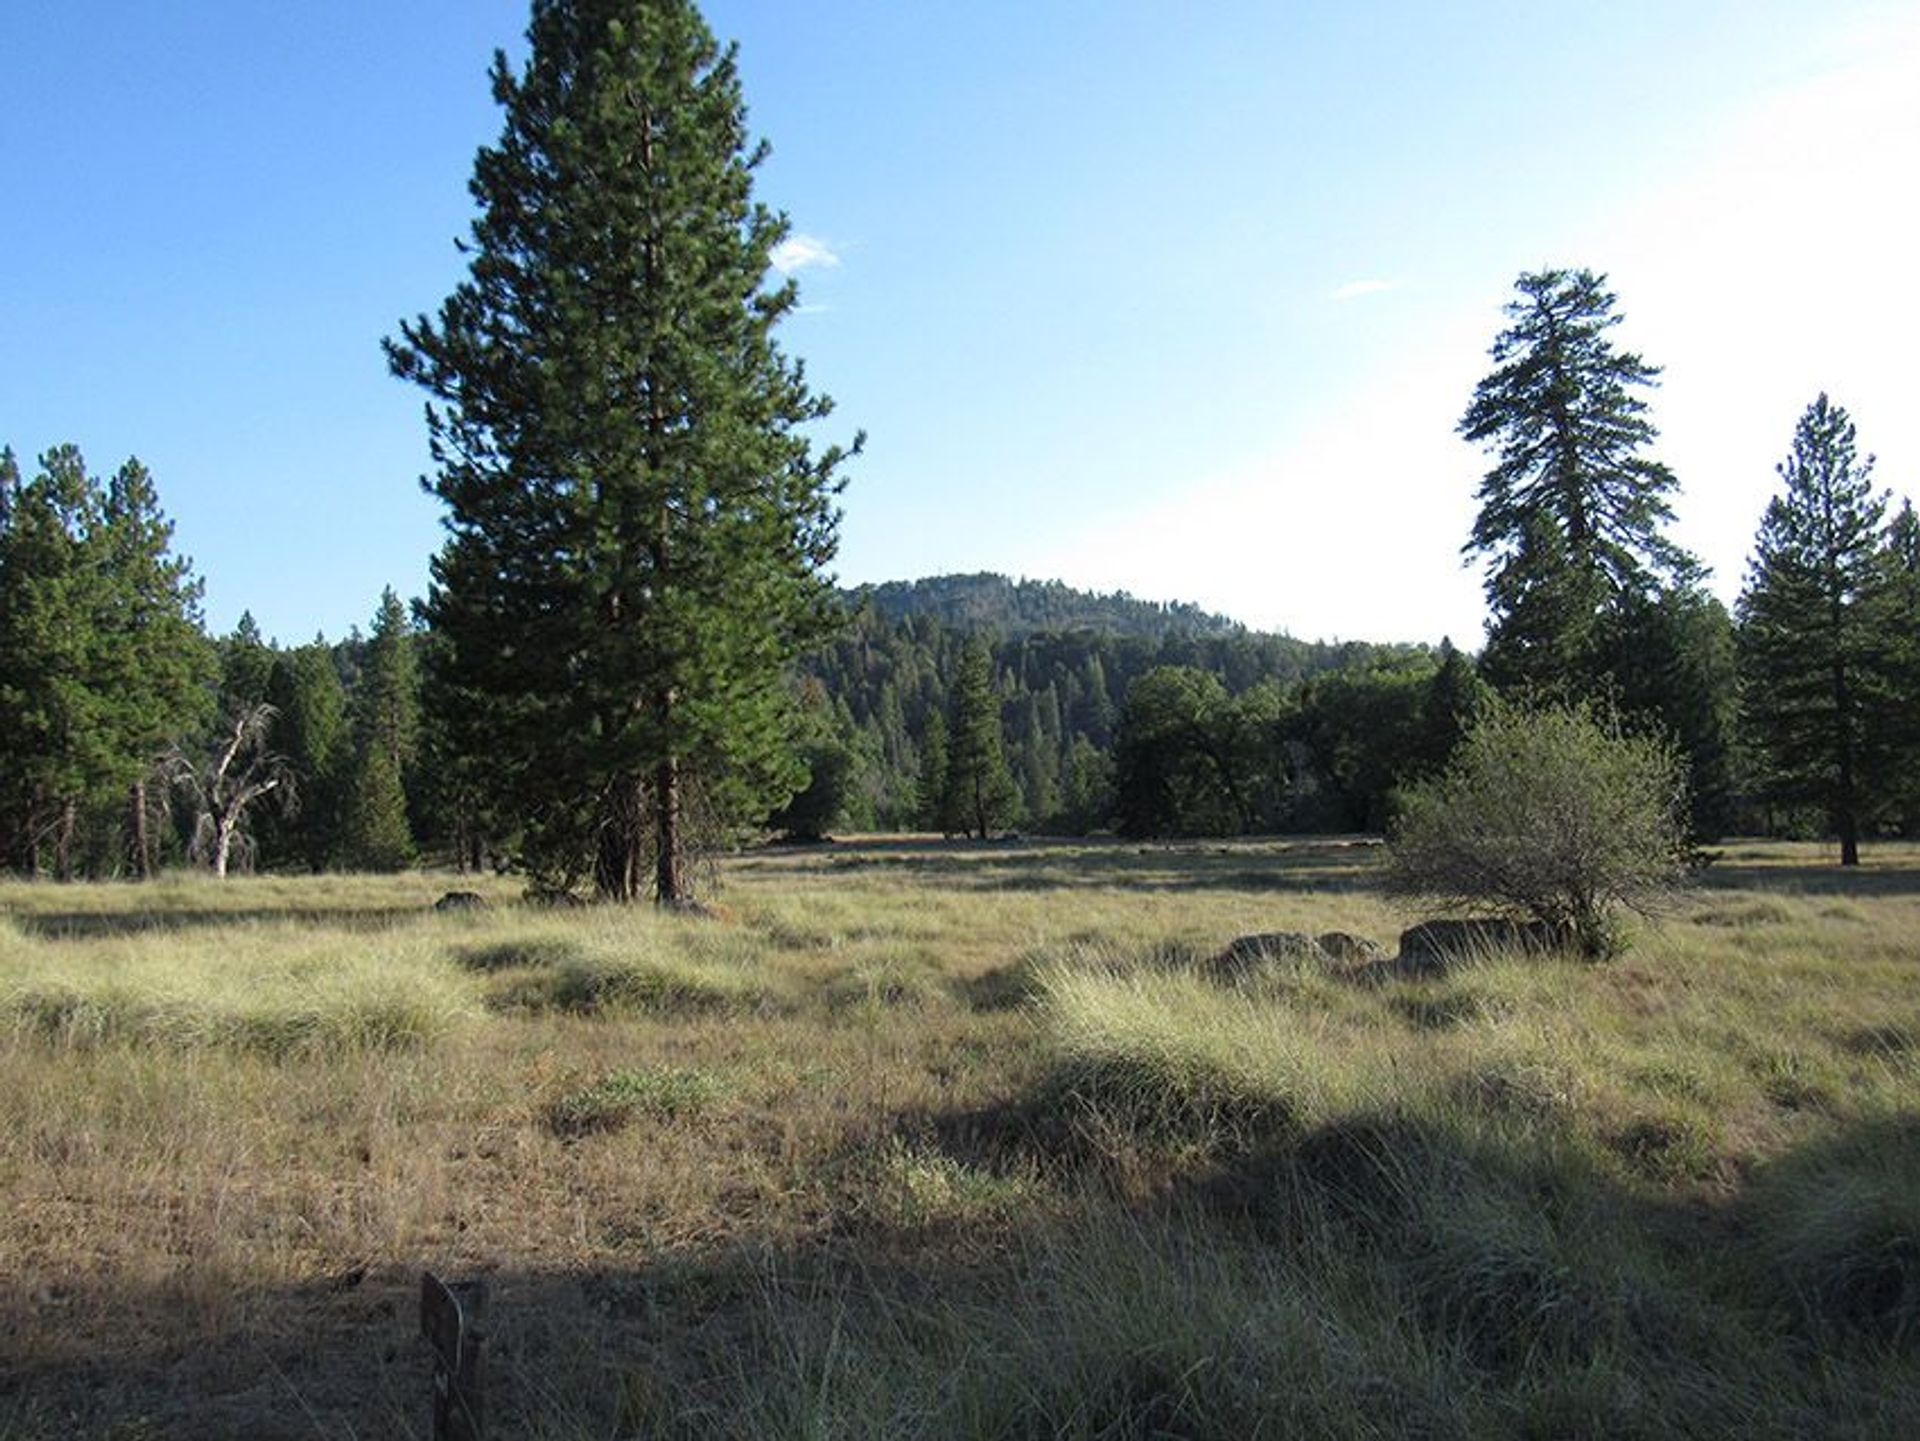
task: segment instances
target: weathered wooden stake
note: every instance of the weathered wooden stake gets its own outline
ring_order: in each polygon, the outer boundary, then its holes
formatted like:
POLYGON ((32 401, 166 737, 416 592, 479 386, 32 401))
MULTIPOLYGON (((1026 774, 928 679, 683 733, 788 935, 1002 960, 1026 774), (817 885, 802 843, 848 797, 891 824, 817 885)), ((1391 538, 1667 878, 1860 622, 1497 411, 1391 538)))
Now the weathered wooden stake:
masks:
POLYGON ((480 1358, 487 1293, 484 1280, 447 1285, 431 1272, 422 1273, 421 1329, 434 1354, 433 1441, 483 1441, 484 1413, 480 1358))

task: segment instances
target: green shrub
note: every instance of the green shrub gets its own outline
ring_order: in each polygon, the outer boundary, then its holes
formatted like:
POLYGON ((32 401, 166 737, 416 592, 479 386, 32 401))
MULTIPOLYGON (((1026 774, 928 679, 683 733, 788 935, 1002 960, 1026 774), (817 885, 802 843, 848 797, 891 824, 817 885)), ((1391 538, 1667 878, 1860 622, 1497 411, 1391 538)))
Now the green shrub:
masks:
POLYGON ((1497 910, 1526 915, 1574 941, 1590 957, 1617 951, 1616 911, 1623 906, 1645 912, 1670 893, 1680 876, 1683 845, 1684 787, 1677 758, 1667 744, 1607 727, 1585 709, 1530 710, 1496 705, 1466 734, 1449 769, 1437 779, 1409 786, 1390 846, 1389 889, 1454 911, 1497 910))

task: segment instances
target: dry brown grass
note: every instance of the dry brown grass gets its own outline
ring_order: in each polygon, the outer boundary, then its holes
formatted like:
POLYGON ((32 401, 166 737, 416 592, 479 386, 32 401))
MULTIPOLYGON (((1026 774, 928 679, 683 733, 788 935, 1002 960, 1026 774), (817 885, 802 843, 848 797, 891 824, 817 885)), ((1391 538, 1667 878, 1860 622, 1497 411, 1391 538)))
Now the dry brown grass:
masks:
MULTIPOLYGON (((1133 1334, 1099 1305, 1191 1312, 1198 1357, 1246 1324, 1281 1260, 1181 1208, 1228 1154, 1212 1130, 1163 1138, 1099 1112, 1116 1078, 1172 1096, 1178 1125, 1195 1077, 1293 1107, 1290 1125, 1323 1131, 1383 1110, 1590 1169, 1630 1207, 1733 1215, 1751 1178, 1778 1158, 1914 1111, 1920 1091, 1920 852, 1881 850, 1864 876, 1836 879, 1806 848, 1733 847, 1685 910, 1612 967, 1494 964, 1442 982, 1359 990, 1318 975, 1269 975, 1224 993, 1186 966, 1247 931, 1348 929, 1390 943, 1404 921, 1373 889, 1374 852, 1362 845, 958 848, 879 842, 728 862, 722 923, 598 911, 432 914, 447 878, 185 881, 142 887, 0 889, 0 1438, 419 1435, 427 1385, 414 1308, 420 1268, 494 1282, 493 1401, 501 1435, 1108 1434, 1035 1379, 1050 1354, 1084 1367, 1084 1387, 1126 1386, 1101 1369, 1133 1334), (431 1023, 383 1030, 351 1020, 374 981, 424 1006, 431 1023), (950 1394, 903 1357, 978 1361, 980 1394, 950 1394), (607 1126, 556 1121, 609 1082, 634 1102, 607 1126), (46 996, 64 1003, 100 1024, 48 1023, 46 996), (847 1375, 851 1356, 891 1390, 847 1375)), ((1293 1309, 1269 1324, 1321 1360, 1318 1400, 1288 1423, 1366 1435, 1347 1346, 1371 1347, 1380 1387, 1458 1391, 1461 1361, 1438 1340, 1409 1340, 1371 1260, 1285 1275, 1293 1309)), ((1549 1413, 1546 1401, 1469 1390, 1450 1415, 1469 1430, 1549 1413)), ((1824 1211, 1794 1232, 1797 1257, 1849 1246, 1846 1217, 1824 1211)), ((1791 1187, 1756 1226, 1818 1209, 1791 1187)), ((1168 1434, 1230 1434, 1197 1410, 1168 1434)), ((1148 1377, 1142 1416, 1173 1386, 1148 1377)), ((1174 1313, 1140 1324, 1185 1337, 1174 1313)))

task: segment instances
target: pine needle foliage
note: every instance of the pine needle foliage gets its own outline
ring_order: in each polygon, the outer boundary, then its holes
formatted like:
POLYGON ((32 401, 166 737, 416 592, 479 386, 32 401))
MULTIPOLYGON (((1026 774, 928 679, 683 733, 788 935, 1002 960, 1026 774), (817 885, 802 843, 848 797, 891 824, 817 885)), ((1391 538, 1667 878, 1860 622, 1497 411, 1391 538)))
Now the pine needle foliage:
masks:
POLYGON ((1494 461, 1478 491, 1480 509, 1465 551, 1488 562, 1486 589, 1493 620, 1484 666, 1494 685, 1556 700, 1592 698, 1605 644, 1608 611, 1622 601, 1697 578, 1699 563, 1663 535, 1677 482, 1669 468, 1643 453, 1657 437, 1643 393, 1656 385, 1661 368, 1614 346, 1607 333, 1621 322, 1605 277, 1586 270, 1548 269, 1519 276, 1516 296, 1504 309, 1510 323, 1495 339, 1490 354, 1496 368, 1480 382, 1457 430, 1464 438, 1490 449, 1494 461))
POLYGON ((1480 382, 1458 429, 1465 439, 1490 446, 1496 457, 1479 490, 1481 508, 1467 549, 1494 556, 1497 577, 1523 556, 1529 519, 1546 516, 1568 549, 1567 563, 1618 591, 1642 588, 1654 575, 1690 571, 1693 561, 1659 533, 1673 517, 1668 498, 1678 486, 1668 467, 1639 453, 1658 436, 1640 392, 1655 386, 1661 369, 1634 353, 1617 350, 1606 335, 1621 319, 1604 277, 1587 270, 1549 269, 1519 276, 1516 297, 1504 309, 1512 323, 1495 340, 1490 353, 1496 369, 1480 382))

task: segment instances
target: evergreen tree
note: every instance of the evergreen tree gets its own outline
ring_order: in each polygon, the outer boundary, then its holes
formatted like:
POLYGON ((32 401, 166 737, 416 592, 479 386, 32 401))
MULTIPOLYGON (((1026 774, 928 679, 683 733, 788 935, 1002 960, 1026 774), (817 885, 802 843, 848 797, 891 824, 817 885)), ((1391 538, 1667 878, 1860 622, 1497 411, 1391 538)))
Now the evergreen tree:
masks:
POLYGON ((219 647, 219 698, 223 709, 232 712, 256 706, 266 701, 275 660, 274 648, 267 642, 250 611, 243 611, 232 633, 220 640, 219 647))
POLYGON ((91 865, 147 874, 155 849, 146 784, 170 742, 194 725, 201 710, 207 657, 197 609, 199 589, 187 562, 170 554, 171 531, 146 468, 130 459, 104 486, 89 473, 78 449, 66 444, 44 454, 35 479, 24 482, 11 451, 0 451, 0 825, 3 862, 32 873, 49 860, 55 874, 68 879, 86 864, 84 824, 99 815, 91 865))
POLYGON ((1611 345, 1606 332, 1620 322, 1604 278, 1586 270, 1549 270, 1521 275, 1505 312, 1511 322, 1491 346, 1495 368, 1479 385, 1458 429, 1466 439, 1490 447, 1496 460, 1478 489, 1479 511, 1466 551, 1485 559, 1492 621, 1482 670, 1497 687, 1526 688, 1555 699, 1592 693, 1601 612, 1619 599, 1693 577, 1698 564, 1662 535, 1676 481, 1667 467, 1640 454, 1657 436, 1640 393, 1656 384, 1660 369, 1611 345))
POLYGON ((1029 828, 1039 828, 1055 818, 1060 810, 1060 796, 1058 786, 1058 755, 1042 728, 1038 703, 1030 703, 1024 707, 1026 714, 1019 749, 1019 771, 1021 796, 1029 828))
POLYGON ((342 825, 343 861, 353 869, 388 873, 404 869, 414 858, 414 844, 408 820, 403 782, 391 750, 375 742, 360 750, 346 797, 342 825))
POLYGON ((838 448, 813 456, 804 432, 830 409, 773 343, 773 329, 798 301, 793 284, 766 288, 770 255, 788 224, 751 200, 752 173, 766 151, 749 145, 734 50, 720 48, 687 0, 534 0, 525 71, 495 58, 493 92, 506 113, 502 139, 476 159, 471 272, 433 319, 416 318, 387 349, 393 369, 441 399, 428 414, 451 536, 437 559, 426 614, 444 647, 449 686, 477 702, 470 743, 483 746, 494 774, 495 808, 516 814, 529 860, 546 879, 566 882, 588 869, 604 897, 632 900, 648 885, 663 905, 687 898, 685 809, 691 785, 720 814, 761 817, 801 780, 789 746, 783 665, 827 627, 827 592, 818 574, 835 549, 838 448))
POLYGON ((1011 819, 1017 793, 1006 763, 1000 703, 993 684, 992 650, 984 638, 974 637, 964 648, 952 693, 949 749, 943 808, 944 830, 951 828, 984 839, 1011 819))
POLYGON ((1890 648, 1891 679, 1893 690, 1890 772, 1890 802, 1902 834, 1910 839, 1920 836, 1920 520, 1910 499, 1905 499, 1887 528, 1883 550, 1885 601, 1883 623, 1890 648))
POLYGON ((1614 610, 1601 663, 1613 686, 1611 707, 1646 729, 1651 721, 1668 734, 1686 765, 1689 837, 1698 842, 1723 835, 1734 820, 1737 788, 1737 665, 1733 622, 1723 605, 1699 586, 1677 585, 1652 594, 1625 598, 1614 610))
POLYGON ((1441 773, 1486 703, 1486 687, 1479 677, 1471 660, 1454 646, 1448 638, 1443 638, 1438 650, 1438 664, 1420 704, 1417 737, 1413 751, 1402 771, 1401 779, 1421 779, 1441 773))
POLYGON ((1879 546, 1886 499, 1871 490, 1872 457, 1858 459, 1854 423, 1822 393, 1797 423, 1790 456, 1777 468, 1785 489, 1767 505, 1739 607, 1739 647, 1744 715, 1768 790, 1779 799, 1819 803, 1840 837, 1843 865, 1858 865, 1860 831, 1874 804, 1873 787, 1887 735, 1891 662, 1880 603, 1884 593, 1879 546))
POLYGON ((1083 735, 1076 735, 1069 746, 1064 771, 1063 790, 1064 824, 1069 833, 1085 834, 1107 824, 1114 805, 1114 779, 1112 757, 1097 748, 1083 735))
POLYGON ((413 860, 414 845, 409 821, 405 781, 414 756, 417 732, 418 683, 410 624, 404 607, 390 587, 384 590, 373 625, 356 702, 356 761, 344 812, 344 847, 349 864, 366 870, 387 871, 402 869, 413 860))
POLYGON ((91 787, 97 784, 103 737, 100 697, 90 684, 94 571, 87 552, 87 538, 99 523, 99 496, 76 449, 64 445, 41 457, 39 474, 25 482, 9 449, 0 460, 0 490, 4 490, 4 532, 0 532, 0 747, 0 790, 4 791, 9 863, 30 875, 40 872, 48 858, 62 879, 71 875, 79 807, 91 787))
POLYGON ((164 515, 149 471, 131 458, 110 479, 104 494, 99 541, 103 583, 91 628, 97 642, 91 683, 104 703, 112 753, 110 786, 125 796, 125 850, 132 873, 142 877, 152 874, 158 837, 152 835, 149 787, 170 745, 203 720, 212 658, 198 612, 202 588, 187 559, 171 554, 172 524, 164 515))
POLYGON ((916 803, 916 822, 922 828, 950 835, 954 829, 946 808, 948 794, 947 781, 949 762, 948 729, 945 717, 938 709, 928 713, 922 735, 916 803))
POLYGON ((341 850, 344 792, 355 752, 345 692, 329 646, 318 636, 314 642, 277 655, 268 684, 268 699, 276 711, 275 744, 287 758, 297 778, 300 800, 299 810, 279 826, 260 826, 268 865, 291 860, 318 872, 331 864, 341 850))

